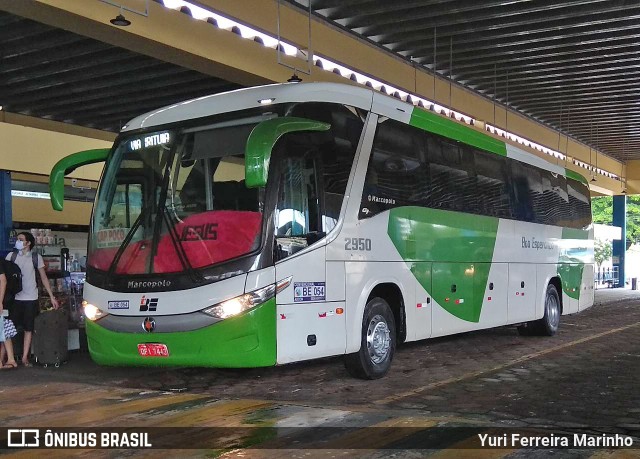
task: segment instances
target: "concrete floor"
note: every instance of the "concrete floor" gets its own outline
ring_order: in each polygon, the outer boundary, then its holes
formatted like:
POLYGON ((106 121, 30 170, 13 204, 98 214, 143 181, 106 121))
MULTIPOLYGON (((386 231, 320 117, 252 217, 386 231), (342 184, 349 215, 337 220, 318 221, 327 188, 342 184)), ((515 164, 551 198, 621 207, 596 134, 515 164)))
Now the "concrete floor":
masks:
MULTIPOLYGON (((383 380, 359 381, 348 376, 339 357, 278 367, 246 370, 109 368, 95 366, 86 353, 71 353, 69 362, 58 369, 37 367, 0 372, 0 423, 3 427, 80 428, 103 427, 116 428, 157 427, 166 429, 151 431, 156 445, 181 446, 184 450, 49 450, 47 456, 119 457, 123 455, 179 457, 399 457, 546 457, 551 454, 574 458, 640 457, 640 292, 621 289, 599 289, 594 307, 580 314, 562 317, 559 333, 554 338, 520 337, 512 326, 406 344, 398 349, 391 372, 383 380), (478 432, 500 434, 513 432, 615 434, 635 437, 635 449, 478 449, 478 432), (215 427, 219 430, 179 430, 186 427, 215 427)), ((11 450, 9 456, 34 456, 35 450, 11 450)), ((0 428, 0 441, 6 431, 0 428)))

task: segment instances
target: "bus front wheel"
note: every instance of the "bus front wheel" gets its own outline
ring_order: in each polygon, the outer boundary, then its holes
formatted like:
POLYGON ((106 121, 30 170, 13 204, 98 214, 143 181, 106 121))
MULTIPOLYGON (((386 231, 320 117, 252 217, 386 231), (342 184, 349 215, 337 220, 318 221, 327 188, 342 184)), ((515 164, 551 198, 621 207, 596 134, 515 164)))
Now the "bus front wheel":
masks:
POLYGON ((557 333, 559 325, 561 312, 559 295, 556 288, 553 284, 549 284, 546 290, 544 315, 541 319, 524 324, 518 327, 518 330, 521 335, 533 335, 552 336, 557 333))
POLYGON ((377 297, 370 300, 365 307, 362 327, 360 351, 345 356, 345 366, 350 375, 363 379, 377 379, 382 377, 389 371, 395 350, 396 342, 396 334, 394 317, 390 307, 384 299, 377 297))

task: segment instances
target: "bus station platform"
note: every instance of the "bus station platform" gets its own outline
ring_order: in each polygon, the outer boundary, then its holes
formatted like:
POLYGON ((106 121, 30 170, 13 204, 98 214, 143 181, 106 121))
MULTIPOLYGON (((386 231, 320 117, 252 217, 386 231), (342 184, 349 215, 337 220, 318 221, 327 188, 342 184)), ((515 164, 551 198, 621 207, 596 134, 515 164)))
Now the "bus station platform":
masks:
MULTIPOLYGON (((594 306, 580 314, 562 317, 559 333, 552 338, 519 336, 515 327, 505 327, 444 337, 400 346, 388 376, 374 381, 355 380, 346 373, 341 358, 329 358, 279 367, 243 370, 110 368, 96 366, 85 353, 72 353, 69 362, 59 368, 26 367, 0 372, 0 424, 5 427, 35 427, 43 429, 148 428, 159 442, 157 428, 173 429, 188 436, 168 436, 167 450, 60 450, 61 456, 106 457, 134 456, 201 457, 360 457, 526 457, 546 457, 551 454, 569 458, 640 458, 640 292, 626 289, 598 289, 594 306), (499 435, 528 431, 557 436, 579 434, 631 437, 635 443, 631 448, 600 447, 531 449, 514 447, 480 451, 477 447, 478 433, 494 432, 499 435), (427 438, 425 431, 438 438, 427 444, 415 440, 427 438), (200 434, 217 439, 212 443, 203 442, 200 434)), ((6 457, 28 457, 25 450, 11 449, 6 457)))

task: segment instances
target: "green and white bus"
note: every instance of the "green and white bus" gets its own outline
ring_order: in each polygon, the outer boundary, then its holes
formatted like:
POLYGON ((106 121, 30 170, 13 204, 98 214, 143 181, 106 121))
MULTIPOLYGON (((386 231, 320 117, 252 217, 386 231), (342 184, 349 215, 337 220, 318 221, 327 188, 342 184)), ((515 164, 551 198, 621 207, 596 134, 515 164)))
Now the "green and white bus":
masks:
POLYGON ((347 371, 358 377, 374 379, 388 372, 398 343, 517 323, 522 333, 552 335, 557 331, 561 315, 579 312, 593 304, 593 239, 589 191, 585 178, 469 126, 364 87, 324 83, 260 86, 186 101, 137 117, 122 129, 112 149, 76 153, 58 162, 51 174, 51 196, 55 208, 62 208, 63 176, 83 164, 106 161, 93 209, 84 293, 88 344, 92 359, 103 365, 241 367, 269 366, 344 354, 347 371))

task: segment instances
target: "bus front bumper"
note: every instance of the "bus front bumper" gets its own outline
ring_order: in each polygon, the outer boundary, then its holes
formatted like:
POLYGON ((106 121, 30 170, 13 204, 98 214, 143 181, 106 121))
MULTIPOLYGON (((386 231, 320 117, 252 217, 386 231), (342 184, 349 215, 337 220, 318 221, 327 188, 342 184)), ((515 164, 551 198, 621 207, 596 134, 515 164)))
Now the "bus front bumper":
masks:
POLYGON ((86 321, 86 330, 90 355, 95 362, 101 365, 116 366, 171 366, 232 368, 273 366, 276 362, 276 312, 275 299, 272 299, 248 312, 200 329, 188 331, 171 333, 124 333, 108 330, 100 325, 100 321, 86 321), (164 344, 168 351, 168 356, 141 356, 138 349, 140 344, 164 344))

